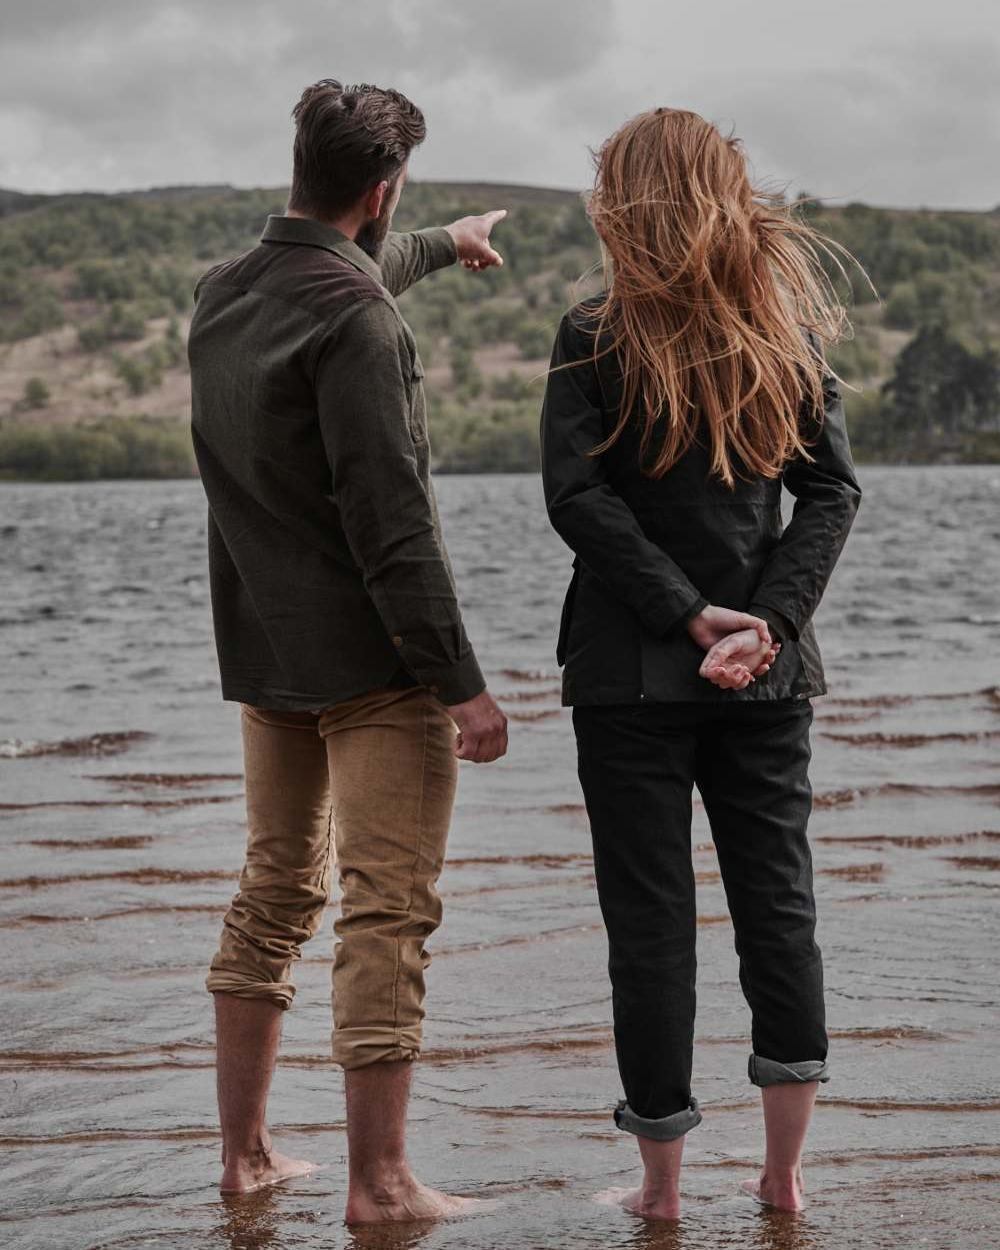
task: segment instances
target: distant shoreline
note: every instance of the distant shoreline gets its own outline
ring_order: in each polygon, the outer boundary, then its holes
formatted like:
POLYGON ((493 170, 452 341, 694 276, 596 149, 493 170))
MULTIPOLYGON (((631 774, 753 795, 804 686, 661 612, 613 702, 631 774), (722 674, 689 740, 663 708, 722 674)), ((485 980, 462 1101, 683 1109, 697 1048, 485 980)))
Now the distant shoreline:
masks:
MULTIPOLYGON (((86 484, 101 485, 111 482, 134 483, 198 481, 197 473, 113 475, 97 476, 40 476, 18 475, 0 472, 0 487, 11 485, 73 485, 86 484)), ((862 468, 896 469, 959 468, 986 468, 1000 464, 1000 460, 978 460, 974 461, 941 459, 933 461, 885 461, 859 458, 856 463, 862 468)), ((539 476, 540 468, 494 467, 472 468, 440 468, 433 471, 433 477, 513 476, 539 476)))

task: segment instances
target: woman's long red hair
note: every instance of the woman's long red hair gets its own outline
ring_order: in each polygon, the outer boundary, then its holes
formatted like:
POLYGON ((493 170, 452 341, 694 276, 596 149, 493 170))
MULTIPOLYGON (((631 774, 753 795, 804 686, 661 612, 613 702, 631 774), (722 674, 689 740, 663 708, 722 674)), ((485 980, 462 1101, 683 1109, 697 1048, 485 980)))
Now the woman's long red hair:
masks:
POLYGON ((802 411, 822 412, 822 359, 803 332, 809 330, 823 343, 837 342, 847 327, 846 315, 820 262, 838 248, 798 217, 782 198, 753 189, 740 143, 693 112, 662 108, 634 117, 599 149, 595 188, 588 208, 605 253, 606 292, 598 312, 598 338, 609 338, 623 370, 623 399, 617 426, 595 455, 613 446, 636 411, 643 421, 642 452, 648 474, 661 477, 701 436, 707 440, 713 474, 732 485, 736 476, 777 477, 792 456, 809 454, 799 425, 802 411), (664 435, 650 459, 654 433, 662 422, 664 435))

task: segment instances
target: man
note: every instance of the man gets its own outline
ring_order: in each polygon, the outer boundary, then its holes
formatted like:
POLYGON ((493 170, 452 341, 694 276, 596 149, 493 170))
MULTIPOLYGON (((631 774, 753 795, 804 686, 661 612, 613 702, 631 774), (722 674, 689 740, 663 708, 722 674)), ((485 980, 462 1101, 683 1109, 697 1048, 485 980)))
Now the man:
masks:
POLYGON ((463 627, 431 487, 421 359, 393 298, 429 272, 459 260, 470 270, 502 264, 488 237, 502 210, 409 234, 388 234, 413 149, 426 135, 420 111, 398 92, 325 80, 307 89, 295 109, 294 176, 286 215, 270 217, 258 248, 210 270, 199 282, 189 344, 193 389, 193 437, 208 501, 211 593, 224 698, 241 702, 248 816, 247 859, 206 984, 215 997, 224 1192, 244 1192, 309 1171, 313 1165, 274 1151, 266 1125, 266 1102, 279 1042, 281 1016, 295 994, 289 972, 303 942, 317 931, 327 901, 331 852, 335 855, 343 895, 333 973, 333 1059, 345 1069, 349 1160, 349 1222, 450 1215, 467 1203, 419 1185, 405 1159, 405 1118, 412 1063, 420 1051, 427 939, 441 920, 436 884, 443 862, 459 758, 486 763, 506 753, 506 720, 489 694, 463 627))

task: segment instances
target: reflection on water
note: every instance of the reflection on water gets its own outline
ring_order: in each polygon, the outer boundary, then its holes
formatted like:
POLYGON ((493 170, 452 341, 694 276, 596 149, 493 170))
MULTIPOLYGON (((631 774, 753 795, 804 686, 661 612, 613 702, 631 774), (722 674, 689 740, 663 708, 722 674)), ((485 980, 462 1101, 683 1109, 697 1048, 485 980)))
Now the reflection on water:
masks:
POLYGON ((808 1215, 762 1210, 755 1213, 751 1236, 743 1239, 742 1244, 747 1250, 817 1250, 826 1243, 826 1238, 810 1227, 808 1215))
MULTIPOLYGON (((772 1211, 760 1207, 739 1221, 738 1225, 727 1230, 720 1229, 715 1244, 718 1250, 816 1250, 830 1244, 821 1233, 810 1227, 808 1215, 772 1211)), ((620 1243, 622 1250, 691 1250, 705 1245, 703 1235, 681 1222, 657 1224, 645 1221, 620 1243)))
MULTIPOLYGON (((301 1214, 290 1228, 280 1192, 271 1190, 257 1194, 223 1200, 226 1216, 216 1229, 220 1244, 231 1250, 276 1250, 295 1243, 295 1234, 302 1234, 301 1214)), ((816 1250, 830 1245, 821 1232, 810 1226, 808 1214, 796 1215, 748 1205, 745 1211, 740 1211, 732 1227, 715 1229, 714 1245, 719 1250, 816 1250)), ((480 1245, 476 1235, 481 1231, 476 1221, 453 1223, 448 1230, 428 1220, 393 1226, 357 1225, 343 1231, 342 1250, 411 1250, 448 1231, 465 1234, 467 1245, 480 1245)), ((609 1229, 603 1244, 621 1250, 699 1250, 705 1246, 704 1229, 692 1226, 696 1223, 648 1221, 622 1214, 616 1237, 609 1229)), ((581 1244, 567 1223, 565 1246, 581 1244)), ((312 1230, 321 1237, 320 1228, 312 1230)))
POLYGON ((594 1193, 639 1179, 634 1140, 614 1130, 609 1113, 619 1093, 613 1057, 604 936, 594 896, 590 843, 551 649, 570 557, 546 527, 537 478, 444 479, 440 502, 470 628, 495 693, 513 718, 510 757, 497 766, 464 768, 445 878, 446 923, 434 939, 425 1058, 415 1077, 411 1155, 427 1182, 498 1203, 468 1221, 390 1229, 345 1229, 344 1111, 340 1079, 328 1060, 331 917, 303 954, 272 1100, 276 1141, 325 1165, 317 1176, 243 1198, 218 1200, 211 1013, 202 979, 242 856, 244 836, 237 715, 218 700, 204 568, 204 508, 197 483, 0 486, 3 672, 0 705, 0 918, 4 934, 0 1031, 0 1146, 4 1150, 0 1242, 20 1250, 390 1248, 505 1250, 813 1250, 988 1247, 1000 1222, 996 963, 1000 886, 997 750, 1000 700, 988 662, 1000 652, 1000 469, 867 470, 861 520, 818 620, 832 696, 816 704, 813 838, 834 1076, 821 1093, 807 1158, 808 1211, 798 1218, 761 1209, 735 1191, 760 1163, 762 1140, 757 1095, 745 1082, 748 1030, 717 863, 700 806, 693 841, 699 905, 699 1006, 694 1085, 706 1118, 686 1144, 683 1223, 657 1226, 592 1201, 594 1193))
POLYGON ((335 1233, 344 1239, 338 1243, 346 1250, 413 1250, 440 1228, 433 1221, 417 1221, 396 1225, 357 1225, 341 1230, 339 1219, 330 1211, 331 1225, 324 1226, 328 1218, 326 1213, 297 1211, 293 1220, 289 1220, 285 1204, 285 1193, 279 1188, 269 1188, 249 1195, 223 1197, 218 1204, 223 1215, 214 1231, 216 1244, 229 1250, 282 1250, 296 1244, 322 1244, 326 1235, 335 1233))
POLYGON ((222 1196, 220 1205, 224 1214, 217 1228, 220 1243, 232 1250, 280 1250, 284 1235, 280 1227, 282 1216, 282 1197, 273 1187, 252 1194, 237 1196, 222 1196))
POLYGON ((353 1226, 345 1243, 345 1250, 409 1250, 425 1242, 431 1233, 437 1231, 437 1224, 427 1221, 416 1221, 409 1224, 393 1228, 373 1226, 353 1226))

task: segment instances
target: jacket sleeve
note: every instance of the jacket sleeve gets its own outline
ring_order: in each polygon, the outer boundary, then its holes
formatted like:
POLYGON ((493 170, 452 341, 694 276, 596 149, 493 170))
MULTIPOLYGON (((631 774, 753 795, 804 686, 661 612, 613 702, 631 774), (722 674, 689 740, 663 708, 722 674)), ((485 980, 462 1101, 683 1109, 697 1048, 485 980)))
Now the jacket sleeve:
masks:
POLYGON ((771 638, 774 642, 781 643, 797 637, 797 632, 788 620, 780 613, 764 605, 757 603, 753 605, 753 615, 763 619, 768 625, 771 638))
POLYGON ((816 611, 852 525, 862 497, 850 450, 840 389, 835 378, 828 374, 823 379, 824 412, 820 420, 812 419, 806 427, 812 461, 797 456, 785 469, 782 483, 795 498, 793 516, 770 554, 760 576, 748 610, 774 622, 770 614, 778 614, 778 632, 795 640, 816 611))
POLYGON ((350 549, 385 628, 407 669, 447 706, 473 699, 486 685, 463 626, 450 567, 438 530, 435 507, 424 477, 419 473, 410 425, 414 368, 399 318, 386 300, 374 299, 364 302, 334 326, 320 352, 315 380, 320 426, 332 477, 332 494, 350 549))
POLYGON ((602 581, 617 598, 632 608, 647 628, 659 636, 700 612, 707 602, 680 567, 667 553, 646 537, 635 515, 609 482, 601 458, 587 454, 605 438, 599 380, 591 358, 592 346, 573 326, 568 314, 562 320, 553 351, 541 421, 542 471, 546 503, 551 524, 586 567, 602 581))
POLYGON ((379 258, 383 284, 396 297, 429 273, 454 263, 457 258, 457 250, 453 239, 444 227, 434 227, 407 233, 392 233, 388 235, 379 258))

